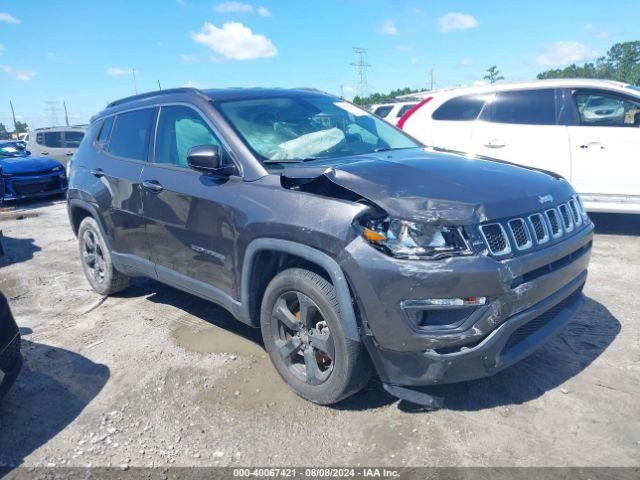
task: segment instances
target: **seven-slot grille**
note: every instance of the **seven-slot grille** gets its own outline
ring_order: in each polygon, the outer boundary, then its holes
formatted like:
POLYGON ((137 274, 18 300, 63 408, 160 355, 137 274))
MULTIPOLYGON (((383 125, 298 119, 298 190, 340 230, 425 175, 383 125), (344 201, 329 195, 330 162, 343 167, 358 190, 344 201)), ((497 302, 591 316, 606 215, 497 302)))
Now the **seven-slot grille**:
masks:
POLYGON ((534 243, 540 245, 547 243, 551 238, 557 239, 571 232, 583 223, 584 211, 576 198, 572 197, 568 202, 542 212, 532 214, 525 218, 515 218, 507 220, 505 225, 497 222, 481 225, 480 230, 491 254, 498 256, 506 255, 512 252, 512 246, 519 251, 527 250, 533 247, 534 243))

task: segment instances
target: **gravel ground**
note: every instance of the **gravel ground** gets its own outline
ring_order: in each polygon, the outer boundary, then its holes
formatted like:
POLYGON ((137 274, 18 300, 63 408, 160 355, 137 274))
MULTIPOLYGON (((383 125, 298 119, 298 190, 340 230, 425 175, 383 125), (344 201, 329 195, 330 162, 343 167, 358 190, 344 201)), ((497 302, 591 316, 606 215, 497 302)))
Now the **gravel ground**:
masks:
POLYGON ((429 466, 640 466, 640 301, 636 291, 640 281, 640 216, 595 216, 598 225, 584 307, 562 334, 525 361, 488 379, 428 390, 445 398, 446 409, 425 413, 386 394, 375 382, 365 391, 333 408, 318 407, 295 396, 274 372, 261 345, 259 332, 234 321, 224 309, 151 280, 137 279, 131 288, 117 296, 103 299, 88 288, 78 259, 77 244, 69 227, 64 202, 31 203, 0 213, 6 256, 0 259, 0 290, 6 294, 22 331, 25 365, 16 384, 0 405, 0 465, 55 466, 328 465, 429 466))

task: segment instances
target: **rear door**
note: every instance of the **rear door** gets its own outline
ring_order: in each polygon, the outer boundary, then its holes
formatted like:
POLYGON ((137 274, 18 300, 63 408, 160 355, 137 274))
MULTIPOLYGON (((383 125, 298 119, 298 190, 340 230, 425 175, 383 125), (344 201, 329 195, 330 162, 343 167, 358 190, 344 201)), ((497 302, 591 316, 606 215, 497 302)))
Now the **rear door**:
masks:
POLYGON ((69 161, 78 148, 84 136, 84 132, 79 130, 67 130, 63 132, 63 140, 65 160, 61 163, 65 164, 69 161))
POLYGON ((605 200, 607 196, 634 196, 640 204, 640 101, 632 97, 604 90, 590 90, 578 89, 571 92, 578 117, 577 125, 568 127, 570 140, 572 169, 572 182, 575 188, 589 200, 595 196, 605 200))
POLYGON ((472 135, 472 151, 477 154, 551 171, 570 178, 570 154, 567 128, 563 123, 563 103, 562 92, 554 89, 531 89, 496 92, 487 101, 481 113, 478 121, 474 123, 472 135))
POLYGON ((33 156, 43 156, 52 158, 65 164, 67 159, 65 152, 63 140, 63 136, 61 131, 41 131, 36 133, 35 145, 29 146, 33 156))
POLYGON ((151 259, 156 265, 159 280, 199 293, 212 294, 208 289, 212 286, 230 295, 233 291, 234 248, 236 236, 234 227, 233 210, 229 205, 237 191, 235 186, 242 181, 239 177, 222 178, 192 170, 187 163, 187 152, 193 147, 203 145, 215 145, 223 148, 223 158, 227 157, 219 137, 206 119, 195 109, 186 105, 166 105, 161 107, 157 125, 154 161, 145 166, 143 173, 144 196, 143 201, 151 259))
POLYGON ((134 266, 140 269, 145 265, 149 266, 148 259, 149 255, 145 232, 145 223, 142 214, 142 195, 140 181, 142 170, 148 158, 151 135, 157 108, 142 108, 118 114, 105 119, 94 145, 100 153, 98 160, 89 166, 92 175, 98 178, 103 184, 102 198, 96 198, 101 204, 101 211, 105 212, 104 219, 112 250, 121 256, 120 260, 124 262, 133 262, 134 266))

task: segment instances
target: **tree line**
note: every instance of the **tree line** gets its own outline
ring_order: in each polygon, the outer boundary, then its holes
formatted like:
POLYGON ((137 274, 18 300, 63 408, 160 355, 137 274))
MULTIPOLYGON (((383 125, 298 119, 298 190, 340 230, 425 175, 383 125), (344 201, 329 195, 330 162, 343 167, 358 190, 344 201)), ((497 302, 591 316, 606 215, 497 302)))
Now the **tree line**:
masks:
MULTIPOLYGON (((615 80, 635 85, 640 85, 640 41, 631 41, 614 44, 605 55, 599 58, 594 62, 588 62, 581 65, 572 64, 564 68, 546 70, 537 75, 537 79, 578 78, 587 78, 615 80)), ((408 88, 395 89, 388 93, 374 93, 365 97, 354 96, 353 102, 359 105, 366 106, 379 103, 383 103, 398 96, 425 91, 408 88)), ((493 65, 487 69, 483 79, 490 83, 494 83, 504 79, 497 66, 493 65)))
POLYGON ((15 134, 17 138, 17 133, 23 133, 28 131, 28 125, 24 122, 16 121, 16 130, 18 130, 14 132, 12 131, 8 131, 4 124, 0 122, 0 140, 12 139, 12 134, 15 134))

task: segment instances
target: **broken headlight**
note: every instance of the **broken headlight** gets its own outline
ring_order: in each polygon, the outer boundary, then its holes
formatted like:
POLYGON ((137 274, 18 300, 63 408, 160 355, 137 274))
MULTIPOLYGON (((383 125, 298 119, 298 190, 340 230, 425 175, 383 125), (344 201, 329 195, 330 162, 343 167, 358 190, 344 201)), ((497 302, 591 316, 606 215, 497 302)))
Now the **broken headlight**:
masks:
POLYGON ((388 254, 398 258, 411 259, 434 259, 456 255, 467 255, 473 253, 460 227, 438 226, 395 219, 386 218, 384 219, 371 219, 364 222, 362 234, 372 245, 388 254))

